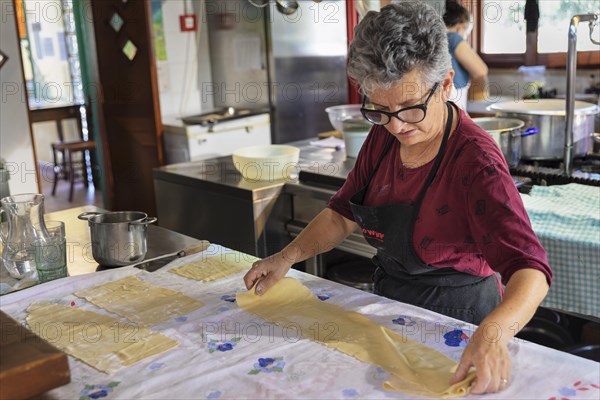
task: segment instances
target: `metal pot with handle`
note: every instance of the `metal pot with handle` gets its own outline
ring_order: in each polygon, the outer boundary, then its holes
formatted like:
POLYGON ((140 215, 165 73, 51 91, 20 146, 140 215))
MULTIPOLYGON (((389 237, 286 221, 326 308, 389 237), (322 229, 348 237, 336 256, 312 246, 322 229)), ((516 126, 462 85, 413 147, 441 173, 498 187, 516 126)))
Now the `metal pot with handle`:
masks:
POLYGON ((133 211, 125 211, 123 212, 108 212, 104 213, 88 212, 78 215, 79 219, 88 221, 91 236, 93 257, 101 266, 124 266, 144 260, 147 250, 147 225, 157 221, 157 217, 148 217, 146 213, 133 211))
MULTIPOLYGON (((565 140, 566 110, 566 101, 562 99, 540 99, 538 100, 500 102, 490 105, 489 109, 495 111, 497 117, 517 118, 523 121, 526 128, 535 127, 539 129, 539 134, 524 138, 521 144, 521 158, 529 160, 558 160, 563 159, 565 140)), ((592 143, 591 135, 594 131, 594 115, 598 113, 600 108, 593 104, 576 100, 575 105, 573 130, 574 156, 583 157, 590 151, 592 143)))
POLYGON ((522 137, 533 135, 538 133, 538 129, 534 127, 523 130, 525 123, 519 119, 490 117, 491 118, 474 118, 473 121, 479 126, 491 135, 499 146, 504 156, 509 167, 515 167, 519 164, 521 156, 521 151, 522 137))

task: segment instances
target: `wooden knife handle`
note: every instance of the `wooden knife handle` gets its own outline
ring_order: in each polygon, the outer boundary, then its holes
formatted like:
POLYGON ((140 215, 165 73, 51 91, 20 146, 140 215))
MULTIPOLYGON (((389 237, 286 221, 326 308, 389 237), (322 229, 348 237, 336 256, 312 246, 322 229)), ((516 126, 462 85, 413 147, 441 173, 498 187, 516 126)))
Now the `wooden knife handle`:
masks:
POLYGON ((210 243, 210 242, 203 240, 201 242, 195 245, 193 245, 182 250, 185 254, 185 256, 187 256, 201 252, 205 250, 209 247, 210 243))

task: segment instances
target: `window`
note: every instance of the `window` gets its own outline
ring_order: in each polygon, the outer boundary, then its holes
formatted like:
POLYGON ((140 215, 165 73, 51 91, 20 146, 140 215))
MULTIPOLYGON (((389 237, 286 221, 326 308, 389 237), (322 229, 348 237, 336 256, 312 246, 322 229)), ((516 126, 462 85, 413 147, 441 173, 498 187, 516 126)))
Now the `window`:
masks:
POLYGON ((526 52, 526 42, 525 25, 520 12, 524 7, 525 1, 494 1, 484 0, 481 16, 482 26, 482 52, 488 54, 521 54, 526 52))
POLYGON ((79 64, 79 59, 73 19, 72 0, 16 0, 17 18, 25 80, 29 97, 30 107, 53 107, 69 104, 79 104, 83 102, 79 64))
MULTIPOLYGON (((572 16, 582 14, 597 13, 600 8, 600 0, 538 0, 540 15, 536 32, 526 32, 526 22, 524 18, 526 0, 484 0, 466 1, 462 3, 472 11, 477 28, 477 34, 473 36, 474 47, 478 48, 483 58, 490 66, 503 67, 523 65, 546 65, 552 67, 565 67, 568 38, 567 33, 572 16)), ((597 67, 600 63, 600 48, 590 40, 589 26, 587 22, 581 22, 578 27, 578 36, 577 45, 579 66, 597 67)), ((600 40, 600 20, 594 31, 593 37, 596 41, 600 40)))
MULTIPOLYGON (((540 10, 540 17, 538 29, 538 33, 537 48, 539 53, 549 53, 566 52, 568 43, 567 38, 570 21, 573 15, 596 13, 600 11, 600 0, 560 1, 547 1, 542 1, 543 6, 540 10)), ((596 51, 600 50, 598 45, 593 44, 589 37, 589 26, 587 22, 579 23, 578 30, 577 47, 578 51, 596 51)), ((593 32, 593 37, 597 42, 600 38, 600 26, 596 26, 593 32)))

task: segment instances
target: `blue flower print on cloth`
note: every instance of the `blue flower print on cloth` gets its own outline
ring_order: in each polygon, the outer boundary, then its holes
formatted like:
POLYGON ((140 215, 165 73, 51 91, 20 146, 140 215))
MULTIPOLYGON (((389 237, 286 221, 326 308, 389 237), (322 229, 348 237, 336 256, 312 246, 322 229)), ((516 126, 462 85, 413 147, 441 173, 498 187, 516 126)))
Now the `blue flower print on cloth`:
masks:
POLYGON ((385 381, 389 379, 390 375, 389 373, 382 368, 378 366, 376 367, 375 367, 372 373, 372 377, 377 380, 385 381))
POLYGON ((322 301, 326 301, 335 296, 331 292, 327 292, 325 289, 321 288, 319 289, 315 289, 311 290, 314 295, 320 300, 322 301))
POLYGON ((410 317, 401 315, 397 318, 392 320, 393 323, 399 325, 404 326, 408 326, 408 327, 416 325, 416 321, 415 321, 411 318, 410 317))
POLYGON ((221 391, 216 390, 208 393, 206 397, 207 400, 215 400, 221 398, 222 393, 221 392, 221 391))
POLYGON ((342 392, 342 396, 345 398, 353 398, 359 395, 356 389, 350 388, 348 389, 344 389, 342 392))
POLYGON ((276 372, 282 372, 286 362, 283 361, 283 357, 276 357, 274 358, 259 358, 257 363, 253 365, 254 369, 253 369, 247 373, 251 375, 255 375, 261 372, 269 373, 276 372))
POLYGON ((445 344, 452 347, 466 347, 469 337, 460 329, 456 329, 451 331, 444 334, 445 344))
MULTIPOLYGON (((600 385, 593 383, 584 384, 583 381, 579 380, 573 383, 572 387, 564 386, 558 389, 558 394, 561 396, 554 396, 548 399, 551 400, 560 400, 567 399, 571 397, 577 397, 577 391, 586 392, 591 390, 593 391, 597 391, 600 389, 600 385)), ((596 398, 600 398, 600 395, 596 398)))
POLYGON ((98 399, 106 397, 112 392, 115 387, 119 385, 120 382, 116 381, 112 381, 107 385, 102 384, 92 385, 86 385, 82 391, 81 389, 79 400, 83 400, 98 399))
POLYGON ((221 296, 221 300, 232 303, 235 303, 236 301, 236 296, 234 295, 228 295, 230 294, 221 296))
POLYGON ((559 389, 559 394, 564 397, 575 396, 576 394, 576 390, 571 388, 565 387, 561 387, 563 388, 559 389))
POLYGON ((148 369, 152 370, 161 369, 164 365, 164 363, 156 362, 149 365, 148 369))
POLYGON ((318 299, 322 301, 326 301, 335 296, 332 293, 324 291, 321 291, 317 293, 316 292, 314 293, 318 299))
POLYGON ((211 339, 208 343, 208 349, 209 353, 214 353, 212 352, 218 351, 223 352, 232 350, 238 343, 241 339, 239 336, 230 340, 221 340, 211 339))

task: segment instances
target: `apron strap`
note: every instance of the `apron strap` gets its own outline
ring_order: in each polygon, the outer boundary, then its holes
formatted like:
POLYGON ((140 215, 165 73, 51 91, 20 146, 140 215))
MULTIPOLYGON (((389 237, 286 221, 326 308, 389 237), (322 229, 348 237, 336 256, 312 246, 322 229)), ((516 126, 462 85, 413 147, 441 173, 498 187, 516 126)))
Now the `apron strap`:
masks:
POLYGON ((448 111, 448 117, 442 142, 439 150, 425 183, 422 188, 414 204, 416 209, 415 210, 415 218, 418 213, 420 206, 425 195, 427 190, 433 181, 438 170, 444 155, 447 143, 450 133, 452 127, 453 119, 453 111, 450 103, 446 103, 448 111))
POLYGON ((369 174, 367 180, 367 184, 361 189, 360 194, 360 204, 362 205, 364 202, 364 198, 372 179, 374 175, 378 169, 381 163, 389 151, 395 139, 391 134, 382 152, 373 169, 369 174))
POLYGON ((449 138, 453 120, 453 110, 450 103, 446 103, 448 111, 448 117, 442 142, 438 153, 424 185, 423 186, 414 204, 413 214, 412 215, 409 224, 409 232, 410 247, 414 254, 414 251, 412 243, 415 223, 419 213, 422 202, 429 187, 436 175, 444 155, 448 139, 449 138))

